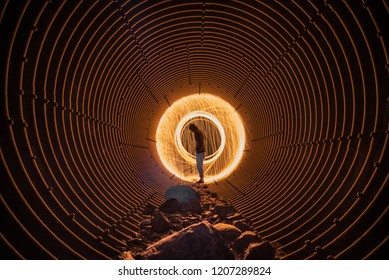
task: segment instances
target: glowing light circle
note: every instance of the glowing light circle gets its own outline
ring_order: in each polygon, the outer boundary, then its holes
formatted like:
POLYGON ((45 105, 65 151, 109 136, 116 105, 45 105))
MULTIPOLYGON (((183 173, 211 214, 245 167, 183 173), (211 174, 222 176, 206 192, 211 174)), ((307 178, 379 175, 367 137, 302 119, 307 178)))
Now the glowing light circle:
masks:
POLYGON ((159 157, 166 169, 177 177, 185 181, 191 182, 198 179, 198 172, 196 168, 195 151, 195 142, 193 133, 188 130, 189 123, 195 123, 203 132, 205 139, 206 156, 204 161, 205 181, 207 183, 225 178, 231 174, 236 168, 241 160, 245 146, 245 131, 243 123, 239 115, 231 105, 221 98, 210 94, 194 94, 180 99, 175 102, 165 111, 160 120, 156 132, 157 149, 159 157))
POLYGON ((210 156, 206 156, 204 161, 204 165, 209 164, 217 160, 217 159, 223 151, 226 143, 226 139, 224 129, 222 125, 218 119, 213 115, 207 112, 203 111, 194 111, 184 116, 181 120, 177 126, 175 134, 176 142, 178 150, 182 157, 190 163, 196 164, 195 155, 190 154, 184 147, 181 140, 181 136, 184 125, 191 119, 197 117, 203 117, 208 119, 215 124, 218 129, 220 133, 221 139, 221 143, 219 148, 210 156))

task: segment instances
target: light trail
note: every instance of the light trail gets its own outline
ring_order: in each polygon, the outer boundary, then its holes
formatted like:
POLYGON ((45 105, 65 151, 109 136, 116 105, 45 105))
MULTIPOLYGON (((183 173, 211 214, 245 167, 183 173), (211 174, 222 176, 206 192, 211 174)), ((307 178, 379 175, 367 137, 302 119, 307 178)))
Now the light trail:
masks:
POLYGON ((230 175, 236 168, 241 160, 245 146, 245 131, 243 123, 239 115, 231 105, 224 100, 216 96, 209 94, 194 94, 180 99, 173 103, 165 112, 161 118, 156 133, 157 149, 159 157, 167 169, 178 178, 190 182, 198 179, 198 172, 196 168, 195 149, 195 142, 194 135, 189 130, 189 126, 192 122, 204 133, 205 141, 205 151, 206 155, 204 163, 205 178, 205 182, 208 183, 214 180, 220 180, 230 175))

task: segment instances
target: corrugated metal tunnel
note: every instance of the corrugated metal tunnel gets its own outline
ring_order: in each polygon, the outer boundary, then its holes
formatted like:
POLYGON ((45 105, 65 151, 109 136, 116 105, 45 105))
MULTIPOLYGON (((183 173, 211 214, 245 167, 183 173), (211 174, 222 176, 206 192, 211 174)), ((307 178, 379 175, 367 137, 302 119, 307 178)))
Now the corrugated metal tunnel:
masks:
POLYGON ((211 93, 229 102, 241 116, 247 131, 247 141, 242 162, 229 177, 209 185, 210 189, 224 197, 251 222, 261 236, 280 245, 287 259, 372 259, 388 257, 388 118, 389 98, 387 34, 384 28, 389 9, 387 1, 127 1, 4 1, 0 9, 1 32, 1 258, 52 259, 100 259, 115 258, 128 237, 138 231, 143 207, 148 203, 159 205, 168 186, 182 183, 165 169, 156 154, 155 129, 162 114, 175 100, 191 94, 211 93))

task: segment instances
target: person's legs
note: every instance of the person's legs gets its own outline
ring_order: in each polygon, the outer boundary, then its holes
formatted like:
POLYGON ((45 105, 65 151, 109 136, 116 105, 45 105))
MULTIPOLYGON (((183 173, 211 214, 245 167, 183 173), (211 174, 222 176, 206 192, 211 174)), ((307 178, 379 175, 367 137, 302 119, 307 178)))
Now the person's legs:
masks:
POLYGON ((205 156, 205 153, 196 153, 196 161, 197 169, 199 173, 200 179, 202 182, 204 179, 204 175, 203 164, 205 156))

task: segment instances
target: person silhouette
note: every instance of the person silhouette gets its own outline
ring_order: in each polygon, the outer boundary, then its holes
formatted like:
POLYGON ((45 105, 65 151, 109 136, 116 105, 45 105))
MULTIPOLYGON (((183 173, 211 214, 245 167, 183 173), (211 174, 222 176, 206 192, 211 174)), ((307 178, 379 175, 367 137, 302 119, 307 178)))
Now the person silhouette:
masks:
POLYGON ((194 134, 196 143, 196 163, 197 169, 199 173, 200 179, 197 183, 204 183, 204 170, 203 165, 205 157, 204 137, 203 132, 195 125, 190 123, 189 128, 194 134))

